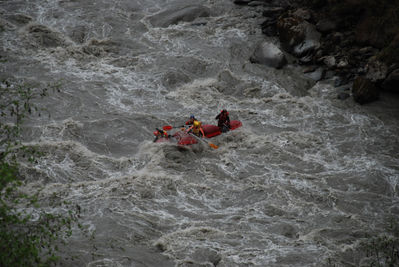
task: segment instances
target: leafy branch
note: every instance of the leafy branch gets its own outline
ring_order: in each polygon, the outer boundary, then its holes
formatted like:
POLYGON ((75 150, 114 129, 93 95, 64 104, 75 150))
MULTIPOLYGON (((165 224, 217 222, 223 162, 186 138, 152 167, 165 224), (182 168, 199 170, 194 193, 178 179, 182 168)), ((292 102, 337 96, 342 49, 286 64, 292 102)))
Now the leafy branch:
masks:
POLYGON ((59 91, 60 84, 48 85, 44 87, 24 83, 16 81, 2 80, 0 84, 0 266, 48 266, 60 259, 56 256, 59 247, 56 245, 72 235, 72 230, 76 225, 81 228, 77 222, 79 218, 80 210, 79 206, 72 207, 70 203, 64 202, 57 206, 57 210, 63 210, 62 214, 39 206, 39 191, 32 195, 23 193, 21 189, 24 179, 20 174, 18 161, 22 157, 29 156, 29 161, 32 165, 40 154, 34 147, 24 146, 21 141, 22 125, 25 119, 32 115, 40 116, 45 109, 37 107, 36 102, 40 99, 47 96, 50 90, 59 91))

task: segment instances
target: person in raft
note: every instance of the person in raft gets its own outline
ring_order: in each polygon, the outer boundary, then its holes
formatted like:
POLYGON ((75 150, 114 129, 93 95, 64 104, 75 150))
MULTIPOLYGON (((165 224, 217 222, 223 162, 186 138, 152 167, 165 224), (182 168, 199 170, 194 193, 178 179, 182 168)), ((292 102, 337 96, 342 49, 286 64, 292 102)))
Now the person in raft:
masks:
POLYGON ((221 132, 226 132, 230 130, 230 121, 229 114, 226 109, 223 109, 215 118, 217 121, 218 119, 218 127, 220 128, 221 132))
POLYGON ((157 128, 155 129, 157 130, 152 133, 155 135, 155 138, 153 142, 155 142, 160 138, 169 138, 169 136, 167 132, 163 130, 161 130, 157 128))
POLYGON ((185 122, 185 125, 193 125, 194 121, 198 121, 195 117, 194 115, 191 115, 188 121, 185 122))
POLYGON ((196 120, 192 123, 194 124, 189 128, 188 128, 187 132, 190 133, 190 132, 194 134, 199 137, 205 137, 204 131, 203 130, 201 126, 201 122, 196 120))

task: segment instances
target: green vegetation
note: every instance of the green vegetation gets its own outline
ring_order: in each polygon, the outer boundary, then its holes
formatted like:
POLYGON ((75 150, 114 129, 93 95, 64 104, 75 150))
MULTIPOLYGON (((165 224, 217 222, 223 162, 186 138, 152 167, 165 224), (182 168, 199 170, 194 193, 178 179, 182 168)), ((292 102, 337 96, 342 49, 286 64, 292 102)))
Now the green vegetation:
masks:
POLYGON ((337 252, 334 256, 327 258, 327 263, 323 266, 334 267, 342 266, 383 267, 395 267, 399 266, 399 223, 397 218, 390 218, 386 219, 387 223, 383 230, 383 233, 376 232, 370 229, 368 234, 361 234, 361 241, 352 249, 341 253, 337 252))
POLYGON ((388 266, 390 267, 399 266, 399 225, 396 219, 391 219, 388 227, 387 228, 388 233, 372 237, 369 237, 366 241, 362 242, 360 247, 362 251, 365 251, 370 266, 388 266))
POLYGON ((58 90, 59 85, 50 85, 42 88, 13 81, 3 80, 0 84, 0 266, 49 266, 58 260, 57 254, 59 244, 72 234, 72 229, 77 223, 79 212, 78 208, 71 209, 68 203, 61 203, 57 210, 67 210, 66 214, 60 214, 54 213, 55 207, 47 208, 39 206, 40 191, 29 194, 23 192, 24 177, 20 173, 19 169, 21 160, 33 165, 40 154, 34 147, 24 146, 21 141, 21 127, 24 120, 31 115, 42 116, 42 110, 32 103, 47 95, 49 89, 58 90))

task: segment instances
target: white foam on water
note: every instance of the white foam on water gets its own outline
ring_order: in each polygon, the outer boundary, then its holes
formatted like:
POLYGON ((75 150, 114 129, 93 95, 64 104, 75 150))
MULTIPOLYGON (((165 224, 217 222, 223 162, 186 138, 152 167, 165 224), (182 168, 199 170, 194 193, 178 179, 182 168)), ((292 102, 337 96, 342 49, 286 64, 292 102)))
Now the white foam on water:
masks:
MULTIPOLYGON (((333 236, 334 231, 351 233, 353 226, 366 233, 371 227, 378 229, 397 201, 399 177, 396 134, 399 126, 384 110, 371 106, 355 106, 352 100, 341 101, 336 99, 336 92, 331 84, 318 83, 308 91, 309 95, 296 96, 289 87, 295 87, 295 76, 291 70, 284 69, 285 74, 249 63, 250 47, 263 38, 255 19, 245 20, 254 14, 243 8, 233 8, 226 14, 205 18, 207 25, 196 26, 189 22, 172 25, 167 28, 152 28, 145 20, 168 3, 142 1, 142 9, 135 10, 144 24, 138 35, 129 37, 126 32, 136 33, 133 24, 123 25, 117 5, 126 3, 120 0, 105 14, 91 10, 85 18, 78 17, 88 11, 86 3, 75 3, 78 7, 60 7, 65 1, 47 1, 34 6, 27 2, 34 20, 60 33, 65 33, 67 28, 81 24, 89 29, 82 45, 71 44, 69 37, 65 37, 66 46, 55 48, 24 47, 8 31, 3 44, 31 59, 50 72, 73 83, 59 99, 80 109, 76 112, 32 128, 37 139, 25 145, 35 145, 45 154, 34 167, 22 165, 27 174, 27 191, 42 187, 43 201, 55 194, 82 207, 84 223, 91 233, 103 228, 105 238, 117 238, 122 247, 143 246, 152 249, 159 245, 176 264, 197 263, 196 252, 206 249, 216 252, 223 266, 253 265, 257 266, 276 265, 320 266, 327 258, 356 247, 355 243, 333 236), (229 109, 231 119, 243 121, 242 128, 206 140, 220 146, 217 150, 203 144, 182 148, 173 143, 152 143, 149 128, 162 123, 169 125, 193 113, 206 123, 216 123, 214 118, 221 108, 229 109), (98 57, 82 52, 91 39, 101 42, 120 40, 120 33, 130 41, 136 41, 144 47, 125 56, 102 51, 98 57), (187 79, 170 88, 161 81, 168 71, 183 72, 187 79), (107 141, 133 147, 131 154, 117 156, 110 152, 107 141), (178 59, 192 69, 186 70, 172 59, 178 59), (54 11, 66 13, 57 20, 54 11), (109 16, 109 20, 98 23, 105 15, 109 16), (100 126, 110 124, 116 129, 100 126), (86 129, 98 123, 95 129, 86 129)), ((108 253, 85 264, 126 266, 113 258, 117 254, 104 243, 100 248, 108 253)), ((100 11, 109 2, 97 2, 100 11)), ((124 9, 124 17, 134 14, 124 9)))

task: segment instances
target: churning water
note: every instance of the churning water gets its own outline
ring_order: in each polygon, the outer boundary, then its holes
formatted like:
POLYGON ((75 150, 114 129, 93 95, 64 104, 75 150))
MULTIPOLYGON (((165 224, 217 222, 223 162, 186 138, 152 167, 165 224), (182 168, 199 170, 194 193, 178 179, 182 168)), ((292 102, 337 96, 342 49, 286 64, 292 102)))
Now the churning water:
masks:
POLYGON ((45 154, 34 168, 26 171, 29 186, 33 188, 43 187, 43 202, 51 202, 54 197, 78 204, 82 209, 82 222, 95 237, 92 241, 77 233, 69 240, 62 265, 71 266, 321 266, 331 257, 345 264, 364 233, 382 232, 386 218, 399 215, 399 144, 398 101, 387 95, 375 104, 360 107, 350 99, 343 101, 336 99, 336 89, 327 82, 315 84, 303 76, 299 67, 290 66, 277 70, 250 63, 249 58, 257 43, 264 39, 259 26, 262 21, 260 7, 238 7, 229 0, 168 1, 160 0, 1 0, 0 11, 2 56, 7 60, 0 65, 2 75, 43 83, 61 81, 63 90, 42 101, 52 116, 31 120, 26 129, 26 141, 37 145, 45 154), (223 107, 229 110, 231 119, 243 121, 243 127, 210 140, 220 148, 215 150, 202 143, 182 149, 173 144, 152 142, 154 129, 166 125, 180 126, 192 113, 204 123, 216 123, 214 118, 223 107), (189 19, 176 24, 173 17, 176 12, 187 12, 189 19))

